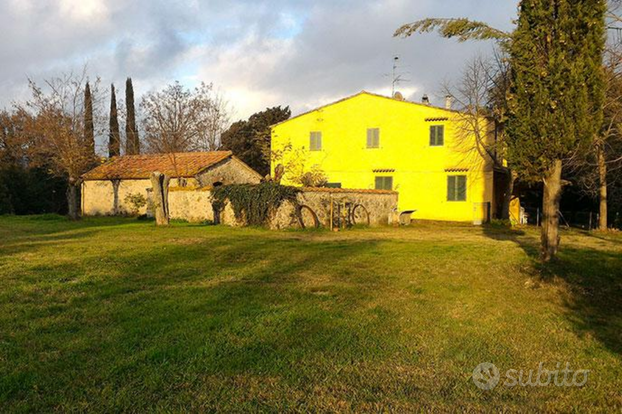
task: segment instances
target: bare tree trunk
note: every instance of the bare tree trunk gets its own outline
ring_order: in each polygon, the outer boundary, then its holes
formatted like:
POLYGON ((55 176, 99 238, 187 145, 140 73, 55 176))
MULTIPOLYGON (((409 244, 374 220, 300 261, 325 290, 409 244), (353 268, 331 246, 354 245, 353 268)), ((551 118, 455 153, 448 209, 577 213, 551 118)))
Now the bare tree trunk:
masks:
POLYGON ((541 239, 541 258, 543 262, 548 262, 556 256, 560 242, 559 229, 559 207, 562 190, 561 176, 562 170, 562 161, 557 159, 547 173, 544 179, 543 200, 543 215, 541 239))
POLYGON ((113 192, 113 215, 116 215, 115 216, 119 214, 119 192, 120 180, 116 179, 112 180, 113 192))
POLYGON ((508 168, 506 172, 507 177, 502 208, 501 217, 504 220, 510 220, 510 209, 512 197, 514 189, 514 184, 516 179, 516 175, 514 171, 508 168))
POLYGON ((79 196, 80 190, 80 182, 73 179, 69 179, 67 190, 68 213, 68 217, 72 220, 79 220, 80 216, 79 196))
POLYGON ((157 225, 169 225, 168 202, 168 195, 169 177, 159 172, 153 172, 151 177, 154 212, 157 225))
POLYGON ((597 149, 598 161, 599 183, 599 229, 605 231, 608 229, 607 217, 607 166, 604 151, 601 145, 597 149))

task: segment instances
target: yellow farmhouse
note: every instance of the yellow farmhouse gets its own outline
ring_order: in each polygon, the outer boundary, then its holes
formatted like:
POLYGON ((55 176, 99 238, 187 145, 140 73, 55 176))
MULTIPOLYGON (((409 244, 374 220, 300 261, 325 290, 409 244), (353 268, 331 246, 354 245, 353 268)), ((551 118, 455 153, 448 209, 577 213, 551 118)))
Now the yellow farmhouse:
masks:
MULTIPOLYGON (((466 136, 459 127, 459 113, 452 110, 363 92, 299 115, 272 127, 272 171, 278 164, 291 165, 294 157, 301 158, 306 170, 322 170, 327 178, 330 186, 359 189, 390 189, 399 192, 398 204, 400 212, 414 211, 412 218, 419 219, 479 222, 489 220, 496 207, 493 192, 493 162, 476 150, 475 137, 466 136)), ((287 168, 283 179, 285 184, 296 184, 291 169, 287 168)))

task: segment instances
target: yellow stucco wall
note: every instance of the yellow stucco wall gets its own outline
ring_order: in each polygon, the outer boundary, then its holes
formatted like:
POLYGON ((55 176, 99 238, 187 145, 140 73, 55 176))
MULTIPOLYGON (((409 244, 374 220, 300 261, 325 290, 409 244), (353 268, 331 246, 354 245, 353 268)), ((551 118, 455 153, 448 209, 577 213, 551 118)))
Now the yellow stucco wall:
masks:
MULTIPOLYGON (((457 116, 456 112, 430 106, 401 101, 366 93, 361 94, 318 109, 272 127, 272 152, 277 152, 291 145, 281 158, 272 162, 272 170, 279 163, 286 165, 294 157, 299 157, 302 152, 306 170, 318 165, 327 176, 330 183, 341 183, 343 188, 374 189, 376 176, 393 176, 393 190, 399 192, 398 210, 417 210, 413 218, 436 220, 467 221, 477 221, 483 218, 486 208, 481 205, 487 201, 494 212, 492 163, 475 151, 475 141, 457 133, 457 116), (447 179, 448 175, 467 175, 467 190, 466 201, 447 201, 447 179), (429 129, 430 125, 445 125, 444 146, 429 146, 429 129), (367 128, 380 128, 380 148, 367 149, 367 128), (322 149, 318 151, 309 151, 311 131, 320 131, 322 135, 322 149), (429 118, 448 118, 447 120, 433 121, 429 118), (374 172, 374 170, 395 170, 390 172, 374 172)), ((292 184, 291 178, 286 171, 283 183, 292 184)))

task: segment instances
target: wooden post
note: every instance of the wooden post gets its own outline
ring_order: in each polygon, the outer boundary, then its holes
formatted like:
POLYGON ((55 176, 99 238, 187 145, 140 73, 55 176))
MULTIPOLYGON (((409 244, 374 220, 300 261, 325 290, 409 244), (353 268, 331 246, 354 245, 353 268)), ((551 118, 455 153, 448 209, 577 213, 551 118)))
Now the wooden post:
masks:
POLYGON ((590 211, 589 215, 589 219, 588 230, 591 230, 592 228, 592 212, 590 211))
POLYGON ((330 207, 330 221, 329 219, 330 230, 332 231, 334 226, 333 223, 333 213, 334 215, 333 206, 333 202, 332 193, 329 193, 330 207))
POLYGON ((154 214, 156 221, 156 225, 160 226, 169 224, 168 203, 168 188, 170 177, 159 172, 153 172, 151 176, 151 181, 153 190, 152 192, 153 198, 154 214))

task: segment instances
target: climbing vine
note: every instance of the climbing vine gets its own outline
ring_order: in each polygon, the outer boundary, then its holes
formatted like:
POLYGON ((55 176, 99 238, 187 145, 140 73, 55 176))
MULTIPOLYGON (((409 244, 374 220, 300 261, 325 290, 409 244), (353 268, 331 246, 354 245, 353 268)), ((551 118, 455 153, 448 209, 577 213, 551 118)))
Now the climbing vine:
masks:
POLYGON ((236 219, 241 220, 245 220, 248 225, 265 225, 273 212, 276 211, 286 200, 297 204, 297 195, 301 189, 289 186, 285 186, 272 182, 265 182, 258 184, 236 184, 226 185, 214 188, 212 195, 212 202, 215 208, 219 210, 224 206, 227 200, 231 203, 236 219))

